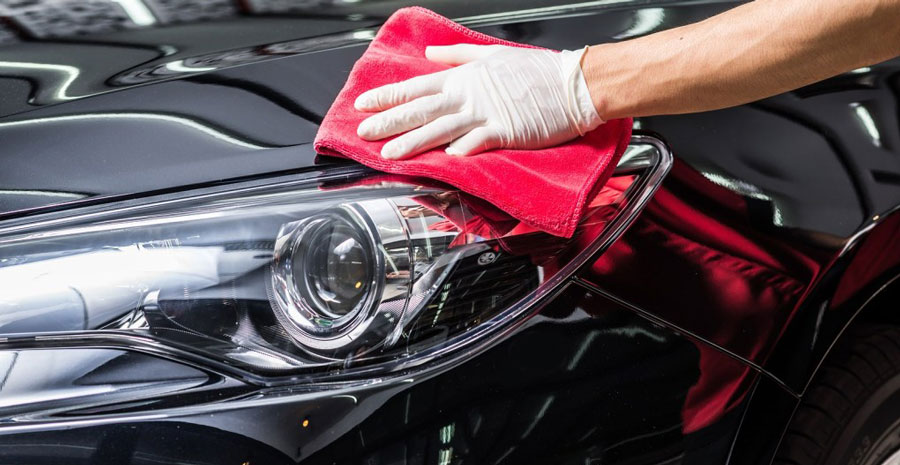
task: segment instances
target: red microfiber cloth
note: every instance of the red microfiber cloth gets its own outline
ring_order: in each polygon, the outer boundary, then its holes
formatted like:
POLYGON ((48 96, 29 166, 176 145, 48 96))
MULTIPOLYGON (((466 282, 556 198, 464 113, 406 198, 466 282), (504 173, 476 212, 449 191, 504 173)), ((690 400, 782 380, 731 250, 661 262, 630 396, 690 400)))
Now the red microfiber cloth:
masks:
POLYGON ((315 141, 315 150, 324 155, 346 157, 373 168, 390 173, 427 177, 447 183, 493 204, 526 224, 555 235, 569 237, 573 234, 587 204, 609 178, 631 135, 631 119, 609 121, 584 136, 562 145, 542 150, 495 150, 467 157, 448 156, 440 147, 408 160, 385 160, 380 155, 381 148, 389 139, 372 142, 362 140, 356 133, 359 123, 372 114, 358 111, 352 105, 359 94, 369 89, 446 69, 445 65, 426 60, 424 52, 427 45, 450 45, 459 43, 503 45, 529 47, 475 32, 424 8, 412 7, 399 10, 388 19, 350 73, 349 78, 322 122, 315 141))

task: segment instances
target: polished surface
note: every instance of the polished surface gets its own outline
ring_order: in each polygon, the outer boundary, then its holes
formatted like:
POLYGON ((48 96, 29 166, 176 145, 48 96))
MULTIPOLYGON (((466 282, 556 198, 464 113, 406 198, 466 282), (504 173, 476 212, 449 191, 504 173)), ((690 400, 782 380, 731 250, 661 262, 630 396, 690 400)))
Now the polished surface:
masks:
MULTIPOLYGON (((653 323, 578 286, 571 285, 506 341, 456 367, 426 379, 412 378, 350 390, 295 395, 284 389, 260 393, 256 396, 208 403, 206 412, 198 408, 163 410, 153 417, 123 417, 112 425, 78 426, 0 436, 0 463, 49 463, 68 455, 72 463, 289 463, 302 459, 304 463, 412 464, 417 463, 605 463, 652 464, 682 461, 686 463, 722 463, 740 417, 736 407, 743 404, 752 385, 753 373, 735 389, 721 389, 709 378, 717 376, 698 365, 701 351, 716 351, 653 323), (690 434, 698 426, 706 426, 704 434, 690 434), (45 447, 33 447, 42 440, 45 447)), ((721 372, 746 372, 739 362, 720 354, 716 365, 721 372)), ((67 413, 68 419, 89 418, 89 411, 67 413)))
MULTIPOLYGON (((32 423, 0 424, 0 463, 160 463, 455 463, 665 463, 758 465, 768 463, 799 396, 836 338, 854 318, 896 322, 897 276, 900 271, 900 177, 900 63, 896 60, 854 71, 798 90, 737 108, 700 114, 637 119, 635 131, 658 134, 676 155, 676 165, 642 215, 607 252, 596 257, 560 295, 550 298, 539 314, 491 349, 469 353, 466 362, 444 367, 429 378, 402 378, 342 389, 310 392, 302 387, 258 389, 191 366, 223 384, 185 385, 142 403, 110 401, 103 411, 41 408, 32 423)), ((99 3, 64 21, 45 20, 60 11, 59 2, 32 2, 33 14, 3 12, 9 19, 0 30, 0 132, 0 212, 22 223, 41 208, 57 208, 125 197, 133 200, 196 188, 226 188, 231 181, 317 174, 347 162, 317 158, 310 145, 318 124, 377 24, 405 2, 317 2, 315 16, 298 4, 252 0, 236 7, 170 9, 172 2, 117 2, 122 8, 99 3), (147 3, 154 23, 132 6, 147 3)), ((730 2, 658 2, 602 1, 550 8, 547 2, 434 2, 425 5, 495 36, 559 49, 625 39, 703 19, 733 6, 730 2)), ((81 372, 77 366, 49 377, 60 386, 81 372)), ((552 249, 550 241, 524 241, 517 250, 552 249)))
POLYGON ((777 341, 781 330, 824 264, 837 250, 800 243, 787 243, 772 230, 762 231, 755 229, 747 216, 751 211, 745 198, 711 182, 679 160, 662 187, 643 214, 626 234, 583 273, 583 278, 634 306, 690 331, 746 359, 762 365, 777 341))
MULTIPOLYGON (((0 112, 0 136, 5 142, 0 160, 0 214, 42 206, 75 202, 92 197, 139 194, 312 167, 318 162, 311 145, 319 123, 375 29, 368 28, 390 14, 400 1, 334 5, 345 10, 360 9, 367 15, 312 16, 299 10, 272 15, 243 14, 233 18, 163 24, 119 30, 23 41, 0 47, 0 112), (162 65, 164 72, 151 71, 162 65)), ((588 4, 576 10, 533 11, 549 2, 531 2, 440 2, 423 4, 453 17, 465 16, 482 31, 507 39, 564 49, 617 39, 660 28, 689 22, 724 9, 728 4, 658 7, 634 10, 616 2, 588 4), (522 21, 522 14, 556 19, 522 21), (512 10, 500 16, 484 14, 512 10)))
POLYGON ((806 88, 741 107, 693 115, 638 118, 635 126, 660 134, 669 144, 678 159, 672 172, 634 227, 581 276, 640 311, 658 316, 772 372, 797 393, 802 393, 811 375, 836 338, 868 298, 896 275, 900 263, 896 213, 891 211, 900 201, 900 185, 895 182, 900 169, 900 127, 896 82, 900 66, 896 60, 843 75, 806 88), (654 292, 645 292, 642 281, 653 280, 654 292))

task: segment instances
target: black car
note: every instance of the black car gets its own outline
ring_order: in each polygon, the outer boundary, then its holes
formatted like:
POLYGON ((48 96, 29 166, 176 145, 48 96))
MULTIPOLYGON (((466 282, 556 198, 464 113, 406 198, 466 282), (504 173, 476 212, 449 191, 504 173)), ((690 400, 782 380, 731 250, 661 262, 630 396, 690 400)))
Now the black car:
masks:
MULTIPOLYGON (((635 119, 633 139, 610 182, 597 194, 573 239, 562 239, 535 230, 480 199, 430 180, 385 176, 350 161, 317 155, 311 146, 320 121, 380 23, 407 1, 157 0, 0 2, 0 400, 0 464, 155 464, 266 465, 291 464, 688 464, 895 465, 900 458, 900 60, 861 69, 782 95, 724 111, 635 119)), ((422 5, 496 37, 558 49, 626 39, 697 21, 736 6, 731 1, 596 1, 568 4, 537 0, 479 2, 427 0, 422 5)))

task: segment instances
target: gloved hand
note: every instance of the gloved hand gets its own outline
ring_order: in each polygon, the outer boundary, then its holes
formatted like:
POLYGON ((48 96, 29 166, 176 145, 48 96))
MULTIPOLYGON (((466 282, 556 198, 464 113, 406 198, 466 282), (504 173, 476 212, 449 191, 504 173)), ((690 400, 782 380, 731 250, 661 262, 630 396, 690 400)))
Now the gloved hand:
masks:
POLYGON ((582 135, 603 123, 593 104, 579 64, 585 50, 560 52, 493 45, 460 44, 449 46, 435 46, 426 48, 426 57, 432 61, 457 66, 447 70, 370 90, 360 95, 355 102, 357 110, 382 112, 365 119, 358 127, 358 135, 365 140, 377 140, 406 132, 384 145, 381 154, 386 159, 401 159, 413 156, 448 142, 446 154, 465 156, 496 148, 537 149, 556 145, 582 135))

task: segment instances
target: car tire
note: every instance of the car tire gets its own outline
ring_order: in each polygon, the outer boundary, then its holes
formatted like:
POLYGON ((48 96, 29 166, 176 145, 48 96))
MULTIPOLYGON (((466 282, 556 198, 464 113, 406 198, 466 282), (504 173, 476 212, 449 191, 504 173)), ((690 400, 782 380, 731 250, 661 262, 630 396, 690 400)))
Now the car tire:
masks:
POLYGON ((827 358, 797 409, 773 463, 780 465, 900 465, 900 328, 881 325, 861 325, 850 330, 827 358))

